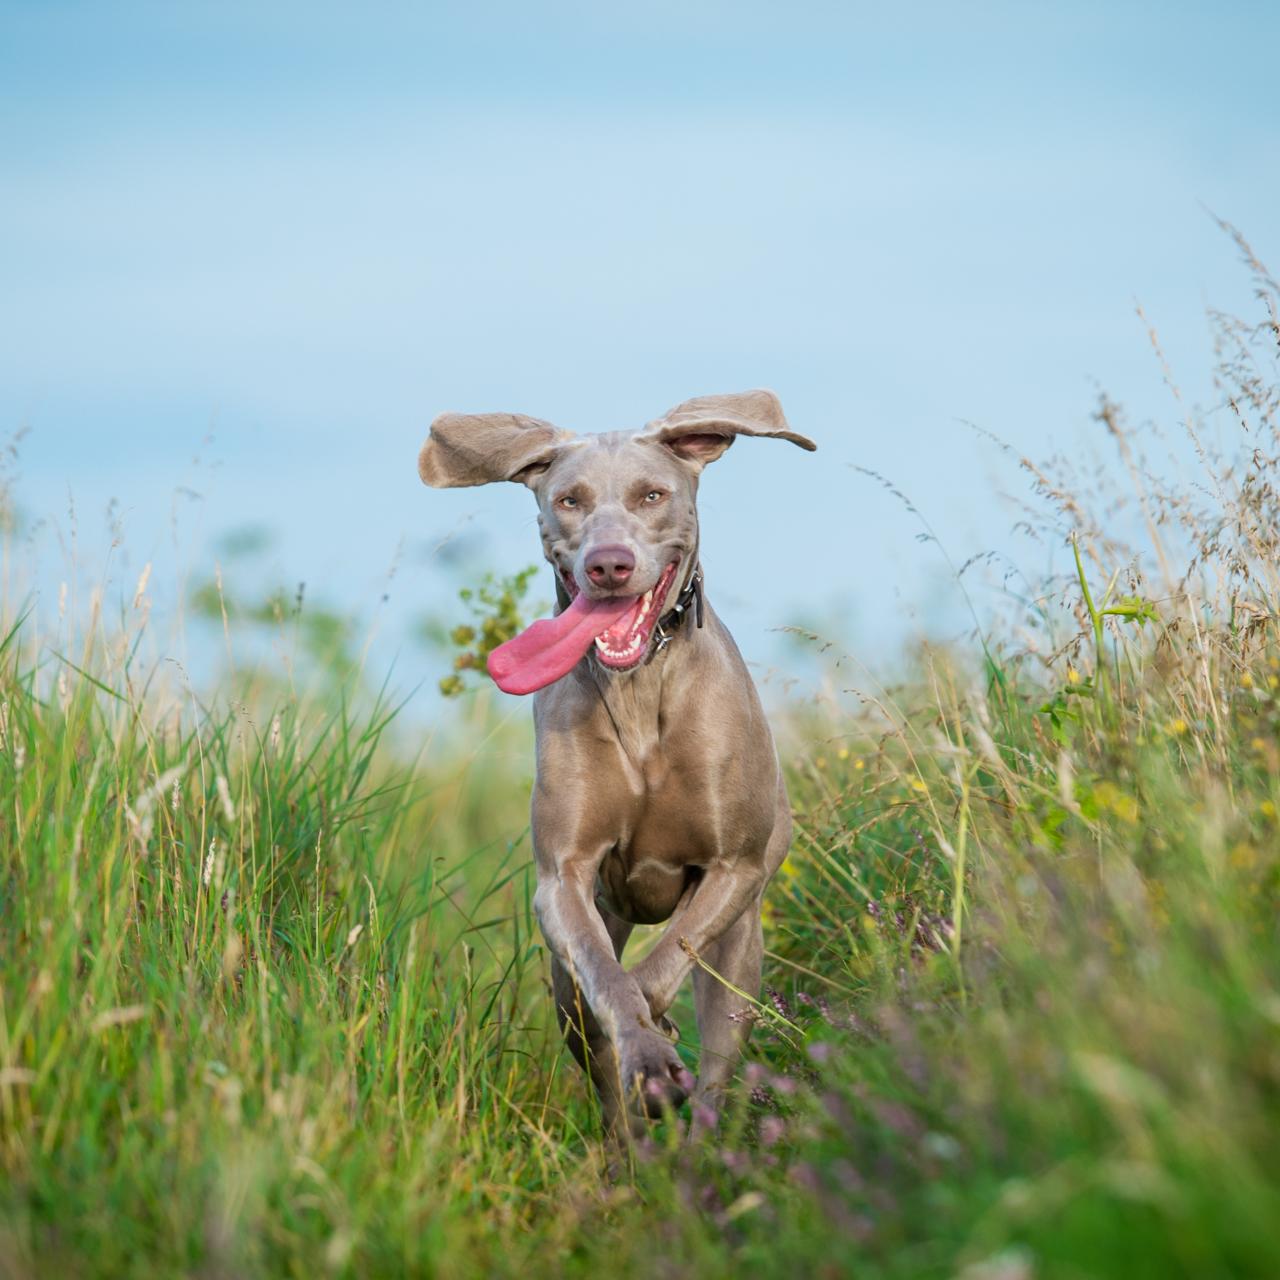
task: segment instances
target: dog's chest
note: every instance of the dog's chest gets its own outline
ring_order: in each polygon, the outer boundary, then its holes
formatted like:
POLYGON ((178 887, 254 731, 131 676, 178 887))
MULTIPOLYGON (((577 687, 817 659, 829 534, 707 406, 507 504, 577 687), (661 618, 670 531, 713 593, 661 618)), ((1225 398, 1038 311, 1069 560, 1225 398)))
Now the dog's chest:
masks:
POLYGON ((748 856, 753 848, 762 847, 772 824, 772 802, 761 803, 761 796, 742 787, 741 780, 718 769, 668 769, 647 772, 641 791, 619 823, 619 836, 600 868, 598 886, 606 905, 616 914, 635 923, 658 923, 670 917, 685 890, 700 878, 705 868, 713 863, 748 856))

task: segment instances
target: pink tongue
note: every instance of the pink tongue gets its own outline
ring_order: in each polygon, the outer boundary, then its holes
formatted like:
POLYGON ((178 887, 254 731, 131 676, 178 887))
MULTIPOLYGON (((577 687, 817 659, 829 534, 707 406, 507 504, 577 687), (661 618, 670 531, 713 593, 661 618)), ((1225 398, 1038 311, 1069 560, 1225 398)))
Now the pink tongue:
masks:
POLYGON ((637 607, 639 597, 593 601, 579 593, 566 610, 553 618, 536 621, 523 631, 491 652, 487 661, 488 672, 504 692, 522 695, 541 689, 568 673, 584 656, 596 638, 637 607))

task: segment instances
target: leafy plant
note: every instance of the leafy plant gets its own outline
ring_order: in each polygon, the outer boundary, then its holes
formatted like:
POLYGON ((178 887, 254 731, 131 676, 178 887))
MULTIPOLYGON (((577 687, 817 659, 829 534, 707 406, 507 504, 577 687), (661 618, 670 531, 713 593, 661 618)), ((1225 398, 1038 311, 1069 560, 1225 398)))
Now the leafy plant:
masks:
POLYGON ((489 653, 524 629, 522 605, 539 566, 533 565, 511 575, 501 576, 490 573, 484 575, 479 586, 462 588, 457 594, 473 618, 473 622, 458 624, 448 634, 449 644, 458 651, 452 662, 453 671, 439 681, 439 691, 447 697, 457 697, 466 690, 465 675, 469 672, 484 673, 489 653))

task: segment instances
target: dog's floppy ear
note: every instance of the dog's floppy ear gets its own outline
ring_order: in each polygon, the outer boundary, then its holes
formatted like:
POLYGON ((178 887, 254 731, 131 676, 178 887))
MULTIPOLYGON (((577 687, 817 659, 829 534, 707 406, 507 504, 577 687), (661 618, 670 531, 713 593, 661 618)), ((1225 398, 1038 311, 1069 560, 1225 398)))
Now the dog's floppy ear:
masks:
POLYGON ((738 435, 785 439, 811 452, 817 447, 809 438, 790 430, 778 398, 769 390, 755 390, 734 394, 700 397, 684 402, 649 424, 640 434, 640 438, 662 444, 699 469, 721 456, 738 435))
POLYGON ((548 465, 557 446, 573 438, 573 433, 536 418, 506 413, 472 414, 444 413, 433 421, 428 438, 419 454, 418 467, 422 482, 436 488, 474 486, 499 481, 517 481, 528 484, 548 465))

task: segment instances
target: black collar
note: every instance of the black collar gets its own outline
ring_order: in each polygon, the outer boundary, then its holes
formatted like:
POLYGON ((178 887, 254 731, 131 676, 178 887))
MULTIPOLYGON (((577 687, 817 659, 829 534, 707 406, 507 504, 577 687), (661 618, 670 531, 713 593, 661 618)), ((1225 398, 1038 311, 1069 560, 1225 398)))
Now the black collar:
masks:
POLYGON ((656 633, 658 640, 655 652, 659 652, 672 640, 672 633, 682 624, 686 612, 692 604, 696 627, 702 629, 704 622, 704 604, 702 572, 700 565, 696 565, 690 579, 681 592, 672 608, 658 621, 656 633))

